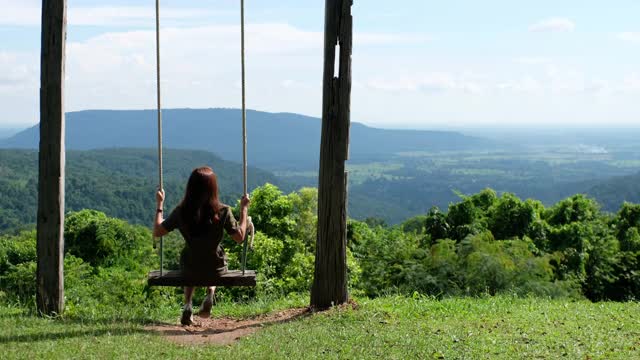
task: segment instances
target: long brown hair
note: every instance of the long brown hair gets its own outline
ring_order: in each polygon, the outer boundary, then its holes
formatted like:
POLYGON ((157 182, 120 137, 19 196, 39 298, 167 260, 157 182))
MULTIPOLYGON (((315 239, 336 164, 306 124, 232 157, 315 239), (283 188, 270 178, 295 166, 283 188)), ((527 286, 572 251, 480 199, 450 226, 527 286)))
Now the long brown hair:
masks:
POLYGON ((184 197, 181 203, 183 222, 189 232, 199 233, 208 224, 219 221, 219 212, 222 206, 219 200, 217 176, 210 167, 200 167, 193 170, 188 181, 184 197))

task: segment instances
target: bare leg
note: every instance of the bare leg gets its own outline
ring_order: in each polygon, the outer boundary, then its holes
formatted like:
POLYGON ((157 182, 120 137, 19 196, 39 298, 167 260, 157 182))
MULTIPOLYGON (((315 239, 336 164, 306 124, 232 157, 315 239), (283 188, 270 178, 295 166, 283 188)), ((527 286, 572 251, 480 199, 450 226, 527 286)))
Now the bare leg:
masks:
POLYGON ((192 300, 195 289, 195 287, 184 287, 185 310, 187 308, 191 308, 192 306, 192 300))
POLYGON ((193 315, 192 304, 192 300, 195 287, 184 287, 184 291, 185 303, 181 319, 181 325, 193 325, 192 313, 193 315))
POLYGON ((213 301, 214 296, 216 287, 214 286, 212 286, 207 288, 206 297, 207 300, 209 300, 213 301))
POLYGON ((214 302, 215 286, 211 286, 213 287, 208 287, 206 291, 206 296, 201 306, 201 308, 199 312, 199 316, 205 318, 211 317, 210 316, 212 307, 214 302))

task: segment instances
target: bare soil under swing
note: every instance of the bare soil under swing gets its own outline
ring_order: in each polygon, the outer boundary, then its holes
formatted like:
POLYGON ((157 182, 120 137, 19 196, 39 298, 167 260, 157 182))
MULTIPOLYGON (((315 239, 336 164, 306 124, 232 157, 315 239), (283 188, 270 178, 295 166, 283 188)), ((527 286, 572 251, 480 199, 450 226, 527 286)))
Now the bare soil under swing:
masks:
POLYGON ((194 324, 189 326, 184 326, 172 324, 157 324, 146 327, 147 330, 159 333, 168 340, 175 343, 185 345, 229 345, 244 337, 254 333, 264 327, 269 325, 287 322, 307 315, 311 313, 308 308, 297 308, 272 313, 246 319, 222 318, 201 318, 194 315, 194 324))

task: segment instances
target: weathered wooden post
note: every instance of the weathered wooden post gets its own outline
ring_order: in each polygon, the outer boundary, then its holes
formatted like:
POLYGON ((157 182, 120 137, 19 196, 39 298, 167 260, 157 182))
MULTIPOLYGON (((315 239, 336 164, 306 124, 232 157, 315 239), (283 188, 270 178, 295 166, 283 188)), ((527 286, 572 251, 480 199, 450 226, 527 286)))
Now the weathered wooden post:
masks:
POLYGON ((325 27, 322 132, 320 155, 319 184, 318 223, 314 280, 311 293, 311 306, 320 309, 344 303, 348 300, 346 254, 347 188, 347 175, 345 169, 345 162, 348 158, 350 118, 352 36, 352 21, 351 8, 354 0, 325 0, 325 27), (336 69, 336 53, 338 53, 338 69, 336 69))
POLYGON ((66 23, 67 0, 43 0, 42 5, 40 118, 39 171, 37 227, 37 308, 40 313, 49 315, 62 313, 64 308, 64 283, 63 270, 64 244, 63 235, 64 231, 65 137, 64 90, 65 64, 66 23))

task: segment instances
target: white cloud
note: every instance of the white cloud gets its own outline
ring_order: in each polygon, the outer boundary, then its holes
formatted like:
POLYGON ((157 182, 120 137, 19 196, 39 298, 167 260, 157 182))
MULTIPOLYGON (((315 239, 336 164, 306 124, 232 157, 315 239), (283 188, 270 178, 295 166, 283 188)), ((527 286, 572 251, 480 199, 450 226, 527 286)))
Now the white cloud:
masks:
POLYGON ((33 53, 11 52, 0 51, 0 106, 2 110, 0 117, 0 127, 4 126, 23 126, 23 124, 31 124, 35 123, 38 115, 39 73, 38 67, 39 55, 33 53))
POLYGON ((623 32, 617 34, 617 38, 624 41, 635 43, 640 43, 640 32, 623 32))
MULTIPOLYGON (((131 31, 102 34, 82 42, 76 42, 68 44, 68 109, 103 108, 153 108, 155 83, 155 31, 131 31)), ((287 24, 249 24, 246 29, 247 43, 247 78, 249 106, 253 108, 292 111, 310 113, 309 109, 320 109, 323 41, 323 34, 319 31, 306 31, 287 24)), ((197 107, 226 106, 238 106, 240 70, 240 26, 219 25, 188 28, 168 27, 163 29, 161 34, 163 95, 166 106, 197 107)), ((398 43, 399 39, 421 41, 422 37, 380 33, 355 33, 355 40, 360 39, 359 48, 389 43, 398 43)))
MULTIPOLYGON (((143 7, 139 6, 113 7, 103 6, 101 7, 82 7, 69 9, 68 20, 71 25, 104 26, 150 26, 155 24, 155 8, 152 6, 143 7)), ((162 24, 173 24, 177 23, 192 24, 194 20, 199 20, 203 22, 208 18, 222 14, 208 9, 188 8, 163 8, 160 13, 162 24)))
POLYGON ((551 59, 543 57, 520 57, 515 59, 515 62, 519 64, 526 65, 547 65, 551 63, 552 63, 551 59))
POLYGON ((529 27, 529 31, 534 32, 570 32, 574 30, 576 26, 574 22, 567 18, 557 17, 553 17, 538 22, 534 24, 529 27))
MULTIPOLYGON (((312 86, 312 84, 308 82, 303 80, 298 80, 286 79, 280 82, 280 86, 286 89, 292 89, 290 90, 299 89, 310 89, 312 86)), ((322 84, 318 84, 319 87, 322 84)))
MULTIPOLYGON (((67 100, 70 109, 95 108, 152 108, 154 103, 155 75, 155 33, 151 31, 132 31, 99 35, 86 41, 68 44, 67 72, 69 76, 67 100)), ((163 96, 166 106, 210 107, 215 106, 237 106, 239 97, 240 61, 239 26, 209 26, 185 29, 177 28, 164 28, 161 33, 163 96)), ((322 37, 320 33, 303 31, 288 25, 278 24, 248 25, 247 32, 247 66, 249 106, 260 108, 277 94, 272 86, 281 87, 282 79, 306 79, 310 68, 320 74, 321 62, 314 63, 309 60, 322 56, 322 37)))
POLYGON ((38 69, 35 63, 37 58, 34 56, 26 53, 6 52, 0 52, 0 93, 12 92, 23 88, 37 85, 38 73, 38 69))
POLYGON ((409 92, 440 93, 455 91, 466 93, 478 94, 482 92, 484 87, 478 83, 460 76, 456 76, 450 73, 441 73, 417 74, 395 78, 376 78, 369 80, 366 84, 370 89, 377 90, 394 92, 411 91, 409 92))
MULTIPOLYGON (((69 6, 67 17, 70 26, 109 26, 113 27, 150 26, 155 25, 155 7, 150 1, 149 6, 113 6, 83 7, 69 6)), ((39 26, 41 22, 41 2, 30 0, 0 0, 0 25, 19 26, 39 26)), ((229 13, 201 8, 161 8, 161 22, 166 25, 193 25, 194 21, 202 23, 218 15, 227 15, 229 13)))
MULTIPOLYGON (((632 113, 633 101, 606 95, 627 88, 626 96, 632 99, 640 88, 640 75, 621 76, 608 73, 590 74, 582 68, 574 69, 560 58, 535 57, 536 50, 528 49, 534 56, 515 58, 488 55, 487 60, 457 56, 440 52, 437 57, 411 45, 431 41, 429 36, 418 34, 354 33, 353 116, 358 121, 391 123, 400 120, 428 126, 424 121, 447 121, 452 119, 469 123, 522 117, 531 121, 550 121, 564 114, 592 119, 607 113, 598 110, 589 96, 597 95, 606 105, 618 101, 620 114, 632 113), (597 80, 599 74, 610 81, 597 80)), ((240 105, 239 29, 237 25, 200 26, 197 8, 178 13, 167 11, 162 32, 163 102, 166 107, 236 107, 240 105)), ((155 36, 151 25, 143 31, 110 32, 68 44, 67 71, 67 109, 71 111, 89 108, 153 108, 155 104, 155 36)), ((287 111, 317 115, 321 112, 323 34, 280 23, 249 24, 247 31, 248 107, 271 111, 287 111)), ((4 107, 0 123, 8 120, 37 121, 39 53, 27 54, 0 53, 0 106, 4 107)), ((100 7, 75 9, 70 20, 77 25, 98 23, 110 26, 133 24, 153 24, 153 8, 129 7, 100 7)), ((36 15, 24 13, 21 20, 13 20, 5 13, 0 13, 0 27, 6 21, 39 23, 39 1, 23 0, 38 11, 36 15)), ((563 27, 547 23, 545 32, 563 27)))
POLYGON ((410 44, 415 44, 428 42, 432 40, 431 36, 420 34, 400 34, 378 33, 356 33, 355 32, 353 42, 359 46, 373 45, 410 44))
POLYGON ((39 25, 41 21, 40 14, 41 16, 41 3, 33 0, 0 0, 0 9, 3 9, 0 13, 0 25, 39 25))
POLYGON ((603 80, 588 80, 584 86, 583 90, 586 94, 595 96, 600 97, 605 96, 610 94, 612 90, 608 82, 603 80))
MULTIPOLYGON (((67 43, 66 90, 67 110, 71 111, 92 108, 127 109, 134 108, 153 108, 155 104, 155 31, 149 30, 104 33, 79 42, 67 43)), ((259 109, 318 114, 321 108, 323 35, 321 31, 307 31, 287 24, 269 23, 247 25, 247 63, 248 107, 259 109)), ((182 28, 177 26, 164 27, 161 34, 163 103, 168 107, 231 107, 240 105, 240 30, 238 24, 182 28)), ((21 94, 23 100, 18 108, 15 97, 0 96, 0 104, 6 110, 0 121, 4 122, 9 108, 14 107, 13 112, 21 115, 9 117, 26 119, 30 122, 37 118, 39 64, 39 54, 35 51, 21 57, 0 55, 0 85, 0 90, 5 94, 11 92, 17 94, 16 87, 20 84, 25 89, 21 94)), ((354 33, 359 49, 379 45, 424 41, 428 38, 417 35, 376 33, 354 33)), ((366 63, 372 58, 369 54, 366 59, 353 59, 366 63)), ((425 82, 422 87, 437 86, 425 82)), ((470 92, 476 89, 469 86, 470 92)))
POLYGON ((623 82, 624 84, 624 89, 628 91, 640 91, 640 73, 634 73, 627 75, 623 82))
POLYGON ((496 84, 496 89, 504 93, 519 93, 536 94, 540 94, 543 90, 543 86, 541 82, 533 76, 529 75, 525 75, 520 78, 512 81, 503 82, 496 84))

